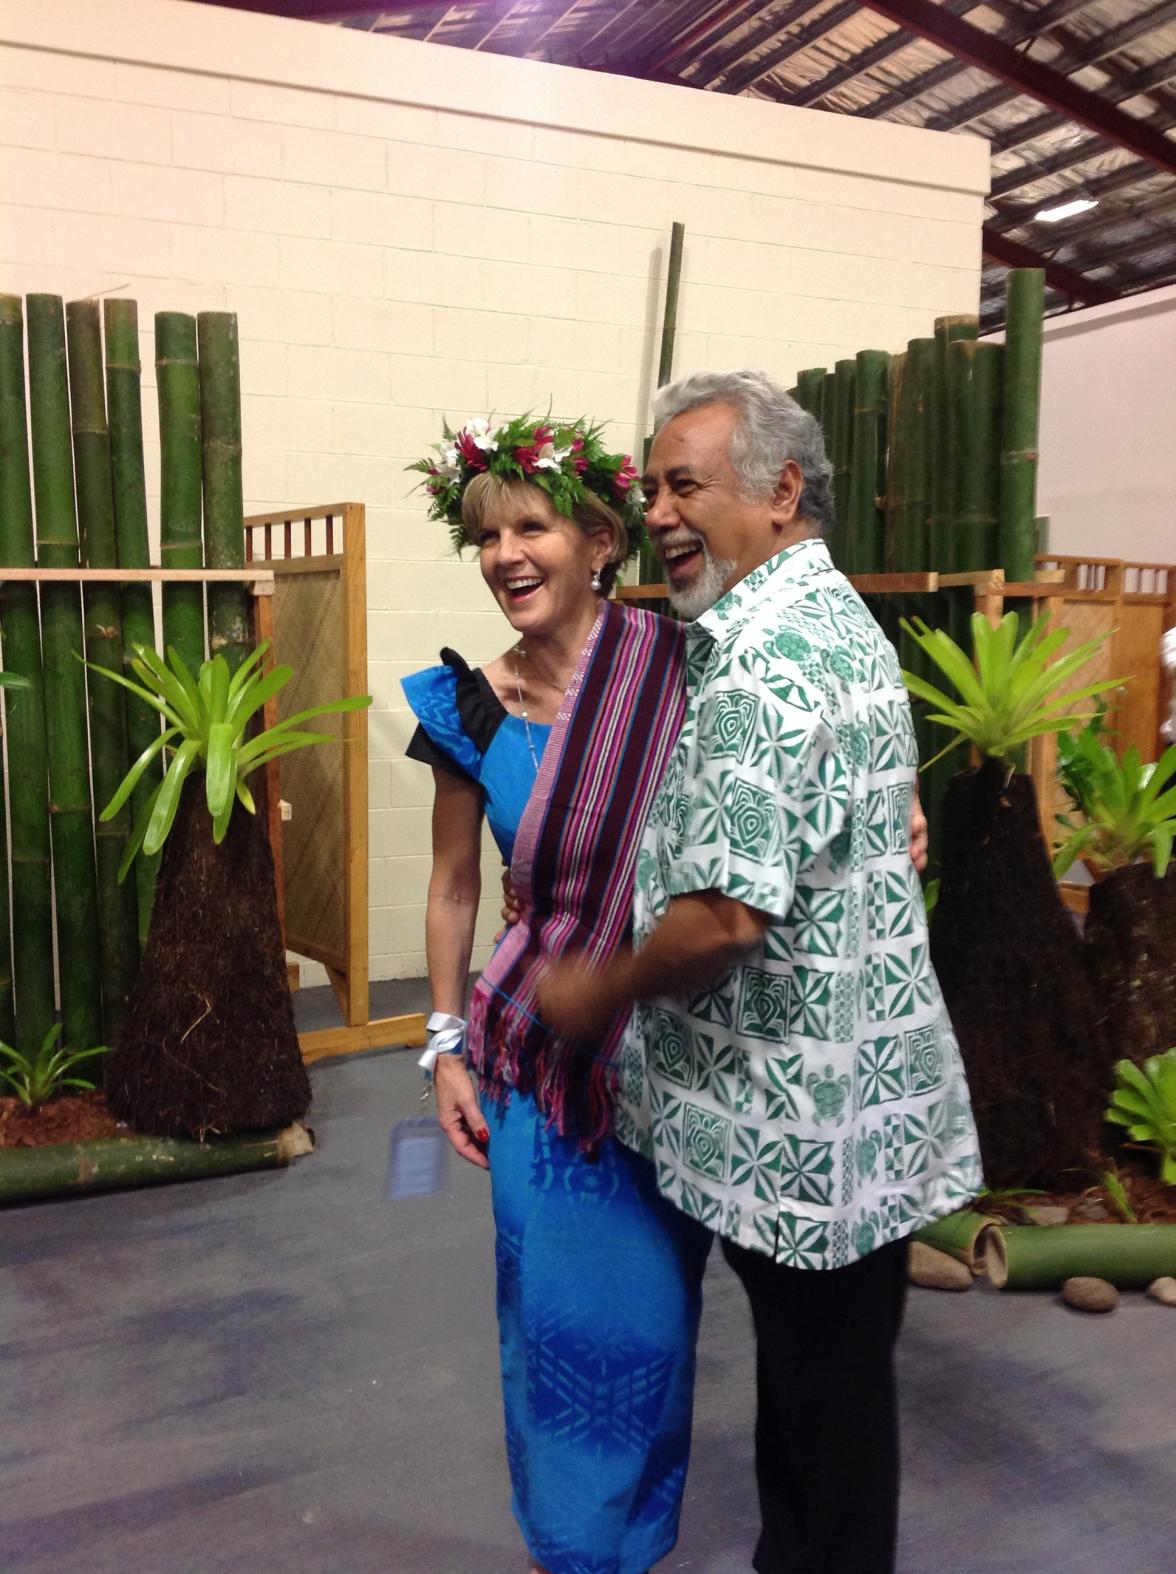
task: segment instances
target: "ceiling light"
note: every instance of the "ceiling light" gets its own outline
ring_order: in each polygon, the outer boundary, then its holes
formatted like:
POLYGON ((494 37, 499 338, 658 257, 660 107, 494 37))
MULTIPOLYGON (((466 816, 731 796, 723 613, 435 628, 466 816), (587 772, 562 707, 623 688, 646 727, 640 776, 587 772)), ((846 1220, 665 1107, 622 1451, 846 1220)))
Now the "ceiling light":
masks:
POLYGON ((1096 199, 1083 198, 1070 201, 1057 206, 1044 208, 1038 211, 1034 216, 1034 222, 1058 222, 1094 208, 1098 205, 1096 199))

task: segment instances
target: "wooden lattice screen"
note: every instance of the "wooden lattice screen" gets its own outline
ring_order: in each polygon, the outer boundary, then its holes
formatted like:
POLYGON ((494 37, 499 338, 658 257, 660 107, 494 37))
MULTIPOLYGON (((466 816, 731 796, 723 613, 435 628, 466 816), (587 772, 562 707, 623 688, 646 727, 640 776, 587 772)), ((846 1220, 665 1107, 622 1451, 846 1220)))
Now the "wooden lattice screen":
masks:
MULTIPOLYGON (((345 1026, 301 1035, 306 1060, 376 1045, 424 1043, 423 1018, 418 1015, 369 1020, 368 766, 367 715, 362 711, 321 718, 312 725, 339 736, 341 747, 322 746, 293 753, 280 761, 281 799, 290 806, 290 818, 280 825, 283 912, 288 949, 324 965, 338 999, 345 1026)), ((272 632, 275 654, 294 668, 294 676, 279 697, 281 717, 338 697, 367 691, 365 510, 361 503, 340 503, 246 518, 246 561, 273 571, 272 632)), ((264 605, 259 601, 259 633, 266 634, 264 605)))

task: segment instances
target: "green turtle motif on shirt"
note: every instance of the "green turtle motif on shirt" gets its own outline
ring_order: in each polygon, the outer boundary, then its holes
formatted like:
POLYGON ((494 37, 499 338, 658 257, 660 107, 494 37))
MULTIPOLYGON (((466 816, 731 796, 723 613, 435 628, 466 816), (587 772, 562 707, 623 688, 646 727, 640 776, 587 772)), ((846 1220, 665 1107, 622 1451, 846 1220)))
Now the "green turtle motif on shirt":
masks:
POLYGON ((816 1119, 819 1123, 828 1119, 836 1122, 841 1119, 847 1097, 851 1089, 851 1079, 846 1073, 835 1079, 832 1065, 827 1065, 822 1076, 813 1073, 808 1076, 806 1087, 813 1101, 816 1119))

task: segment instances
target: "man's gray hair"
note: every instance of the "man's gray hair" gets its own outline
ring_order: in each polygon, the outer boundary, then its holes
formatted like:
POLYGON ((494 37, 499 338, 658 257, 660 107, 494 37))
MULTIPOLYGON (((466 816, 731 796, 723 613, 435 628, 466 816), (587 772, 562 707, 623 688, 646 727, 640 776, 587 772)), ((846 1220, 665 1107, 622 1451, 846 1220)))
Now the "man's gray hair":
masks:
POLYGON ((739 412, 729 447, 729 457, 745 495, 759 499, 773 494, 785 462, 791 458, 800 468, 804 483, 798 511, 814 528, 824 533, 833 520, 833 503, 831 487, 832 468, 826 455, 821 425, 766 373, 743 369, 724 372, 699 372, 661 388, 654 404, 655 426, 659 428, 679 414, 712 404, 728 403, 739 412))

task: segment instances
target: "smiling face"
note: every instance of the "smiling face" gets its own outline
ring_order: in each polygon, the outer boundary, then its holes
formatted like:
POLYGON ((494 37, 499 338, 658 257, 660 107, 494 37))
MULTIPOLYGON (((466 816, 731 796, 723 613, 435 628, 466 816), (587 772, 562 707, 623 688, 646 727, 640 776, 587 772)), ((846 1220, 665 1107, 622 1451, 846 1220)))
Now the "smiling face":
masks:
POLYGON ((752 499, 742 490, 728 453, 738 414, 732 404, 716 403, 688 410, 666 422, 654 438, 642 484, 646 500, 646 527, 665 568, 670 601, 683 616, 697 616, 755 568, 809 530, 796 516, 802 485, 799 468, 790 460, 785 464, 774 495, 752 499))
POLYGON ((521 483, 487 498, 476 537, 483 577, 513 627, 524 636, 542 637, 595 618, 599 597, 591 586, 591 577, 607 563, 613 542, 605 529, 589 534, 556 510, 546 493, 537 487, 521 483))

